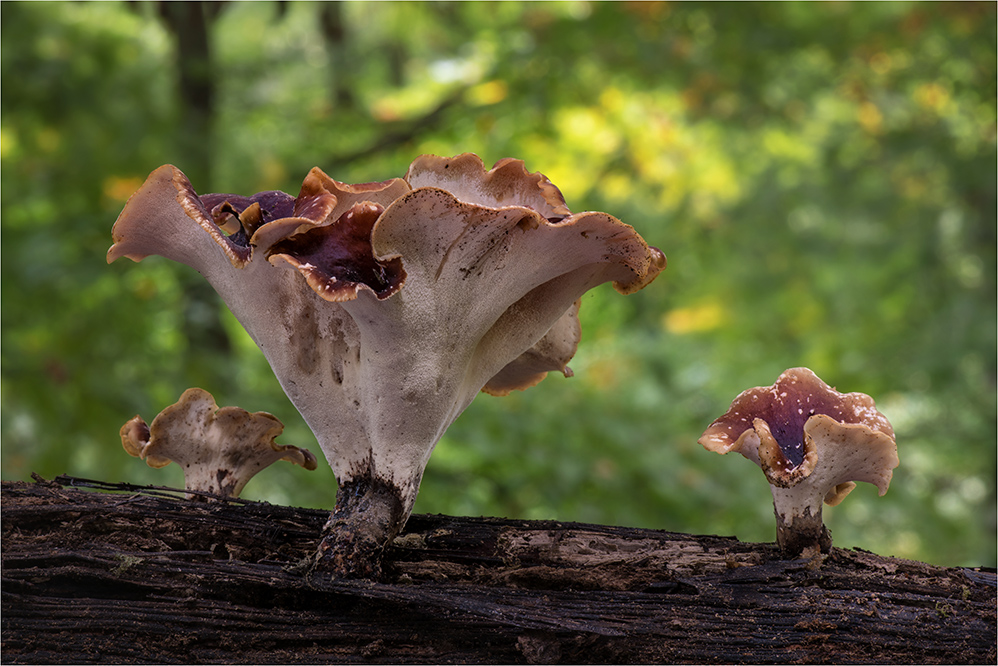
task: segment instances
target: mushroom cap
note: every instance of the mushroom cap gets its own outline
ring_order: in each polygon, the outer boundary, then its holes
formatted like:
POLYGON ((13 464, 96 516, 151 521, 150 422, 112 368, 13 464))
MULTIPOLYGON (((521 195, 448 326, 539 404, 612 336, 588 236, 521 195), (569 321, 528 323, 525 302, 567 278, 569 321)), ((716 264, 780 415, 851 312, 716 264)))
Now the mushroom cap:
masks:
POLYGON ((145 460, 152 467, 159 468, 175 461, 184 469, 186 489, 237 497, 247 482, 262 469, 279 460, 288 460, 311 471, 317 468, 317 460, 310 451, 293 446, 277 444, 274 440, 283 430, 283 424, 274 416, 265 412, 250 413, 238 407, 219 408, 210 393, 199 388, 190 388, 183 393, 178 402, 164 409, 149 426, 137 415, 124 424, 120 431, 123 447, 131 455, 145 460))
POLYGON ((824 498, 829 505, 837 504, 849 491, 842 487, 856 481, 869 483, 877 487, 880 497, 886 493, 892 479, 893 471, 899 464, 896 443, 893 432, 889 435, 882 431, 875 430, 862 423, 841 423, 824 414, 817 414, 808 419, 804 427, 805 438, 813 443, 824 463, 819 472, 828 476, 820 480, 820 485, 833 487, 835 491, 831 498, 824 498))
MULTIPOLYGON (((275 264, 282 259, 297 269, 320 298, 333 302, 353 300, 362 289, 384 300, 402 288, 406 275, 399 257, 375 258, 372 245, 375 226, 386 207, 414 188, 445 190, 461 202, 497 209, 528 209, 537 213, 536 219, 522 218, 519 225, 554 224, 572 216, 559 190, 542 174, 529 172, 522 161, 506 157, 487 172, 479 156, 468 153, 449 158, 423 154, 411 163, 406 178, 352 185, 336 181, 316 166, 306 177, 297 198, 275 190, 252 195, 208 194, 199 197, 184 174, 171 164, 156 169, 129 200, 112 229, 114 243, 107 253, 109 263, 125 255, 137 262, 154 253, 196 267, 222 293, 213 275, 220 273, 214 255, 219 250, 237 268, 249 268, 254 256, 262 254, 275 264), (191 220, 207 234, 206 238, 188 231, 191 220), (204 241, 207 237, 217 246, 217 251, 204 241)), ((579 337, 577 313, 566 309, 564 325, 554 326, 539 341, 486 386, 485 391, 499 396, 535 385, 552 369, 571 375, 565 364, 573 356, 579 337)), ((631 272, 612 282, 620 293, 632 293, 648 285, 667 265, 664 253, 646 245, 629 226, 610 218, 642 246, 645 262, 627 265, 631 272)), ((580 219, 603 213, 581 214, 580 219)), ((619 254, 634 253, 632 247, 619 254)))
POLYGON ((772 486, 791 489, 808 478, 808 485, 831 505, 838 504, 855 486, 854 481, 864 481, 876 485, 882 496, 887 490, 895 467, 899 464, 893 430, 887 418, 877 410, 871 397, 861 393, 841 393, 829 386, 807 368, 793 368, 783 372, 772 386, 749 389, 736 397, 728 411, 709 426, 698 441, 707 449, 721 454, 737 451, 761 467, 772 486))
POLYGON ((474 153, 465 153, 451 158, 432 155, 421 155, 414 160, 408 169, 405 179, 413 189, 429 187, 445 190, 461 201, 491 208, 502 208, 510 206, 531 208, 549 221, 555 222, 571 215, 561 192, 547 177, 538 172, 532 173, 527 170, 523 161, 511 158, 499 160, 490 170, 486 171, 482 160, 474 153))
MULTIPOLYGON (((522 160, 507 158, 498 161, 490 170, 486 171, 482 160, 474 153, 466 153, 450 158, 424 154, 416 158, 410 166, 405 178, 413 189, 434 188, 443 190, 462 202, 493 209, 526 208, 538 214, 533 221, 525 217, 518 224, 527 226, 545 222, 553 225, 561 222, 570 225, 590 215, 606 215, 602 213, 571 213, 560 190, 541 172, 529 172, 522 160)), ((646 245, 638 235, 637 238, 643 247, 646 262, 625 280, 613 282, 615 289, 624 294, 634 293, 651 283, 667 265, 667 259, 660 249, 646 245)), ((633 228, 607 215, 617 224, 633 232, 633 228)), ((583 228, 578 231, 585 236, 588 232, 583 228)))
POLYGON ((317 245, 313 235, 331 235, 333 241, 321 244, 333 254, 325 262, 337 266, 335 273, 322 283, 313 279, 314 287, 333 295, 330 300, 349 298, 343 294, 367 287, 384 299, 400 287, 405 274, 398 274, 399 265, 377 266, 370 249, 370 233, 373 222, 368 215, 350 213, 355 206, 386 206, 410 189, 403 179, 347 186, 314 167, 306 177, 297 198, 278 191, 262 192, 249 197, 230 194, 210 194, 199 197, 186 176, 173 165, 164 165, 153 172, 129 200, 112 229, 113 244, 106 255, 109 263, 123 256, 139 261, 151 254, 158 254, 200 270, 210 265, 218 271, 216 253, 200 234, 191 235, 191 221, 201 228, 235 268, 246 268, 257 254, 280 253, 272 247, 289 238, 296 238, 307 250, 317 245))
POLYGON ((400 289, 406 276, 399 258, 380 261, 371 253, 371 239, 372 229, 384 211, 384 206, 368 201, 357 204, 343 213, 335 224, 312 227, 274 243, 268 253, 271 263, 283 259, 300 271, 310 287, 323 299, 333 302, 354 300, 360 288, 367 288, 380 299, 387 298, 400 289))
MULTIPOLYGON (((743 437, 753 428, 756 417, 766 422, 788 463, 794 468, 804 461, 803 425, 813 414, 825 414, 842 423, 858 423, 894 438, 894 432, 887 418, 877 410, 871 397, 862 393, 840 393, 820 379, 807 367, 799 367, 785 370, 772 386, 748 389, 737 396, 726 413, 714 421, 701 436, 699 442, 707 449, 721 454, 742 449, 743 437)), ((751 449, 743 453, 758 464, 751 449)))

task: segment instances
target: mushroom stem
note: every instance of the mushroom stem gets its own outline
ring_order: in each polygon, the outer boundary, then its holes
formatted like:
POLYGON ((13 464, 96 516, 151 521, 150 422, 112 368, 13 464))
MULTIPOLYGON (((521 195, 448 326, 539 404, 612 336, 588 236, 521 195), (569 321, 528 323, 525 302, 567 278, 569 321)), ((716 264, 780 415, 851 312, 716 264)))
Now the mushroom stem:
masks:
POLYGON ((381 573, 381 561, 384 549, 401 530, 405 523, 408 514, 399 491, 394 485, 375 476, 369 470, 343 483, 338 489, 335 509, 323 529, 323 537, 318 547, 314 569, 331 573, 338 578, 358 578, 377 579, 381 573))
POLYGON ((805 506, 801 509, 798 504, 788 499, 786 489, 773 486, 772 490, 777 527, 777 544, 784 559, 810 559, 822 554, 829 554, 832 544, 831 532, 823 525, 821 501, 817 502, 816 506, 805 506))

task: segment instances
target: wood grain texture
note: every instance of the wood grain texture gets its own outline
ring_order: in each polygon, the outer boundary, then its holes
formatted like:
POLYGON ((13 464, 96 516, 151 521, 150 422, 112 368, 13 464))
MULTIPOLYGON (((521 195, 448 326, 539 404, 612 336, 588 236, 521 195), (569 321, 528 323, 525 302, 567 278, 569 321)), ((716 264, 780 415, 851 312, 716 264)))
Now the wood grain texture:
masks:
POLYGON ((416 663, 996 663, 996 595, 994 570, 945 568, 837 548, 819 569, 804 561, 779 561, 775 545, 743 543, 731 538, 569 523, 416 515, 387 552, 381 581, 336 581, 308 570, 327 512, 245 502, 197 502, 184 499, 182 491, 90 482, 62 477, 53 482, 2 484, 2 650, 5 663, 264 663, 369 662, 416 663))

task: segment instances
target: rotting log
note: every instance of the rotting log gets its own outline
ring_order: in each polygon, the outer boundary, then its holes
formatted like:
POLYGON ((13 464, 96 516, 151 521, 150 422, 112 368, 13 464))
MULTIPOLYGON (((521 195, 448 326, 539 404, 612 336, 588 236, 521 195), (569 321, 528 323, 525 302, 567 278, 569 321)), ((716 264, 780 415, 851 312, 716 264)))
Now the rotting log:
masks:
POLYGON ((201 502, 185 499, 183 491, 59 478, 54 481, 2 484, 2 654, 5 663, 301 663, 334 662, 611 663, 996 663, 996 583, 994 570, 949 568, 836 548, 819 569, 804 561, 779 561, 775 545, 743 543, 731 538, 557 522, 414 515, 386 553, 382 581, 337 581, 308 571, 327 512, 240 501, 201 502))

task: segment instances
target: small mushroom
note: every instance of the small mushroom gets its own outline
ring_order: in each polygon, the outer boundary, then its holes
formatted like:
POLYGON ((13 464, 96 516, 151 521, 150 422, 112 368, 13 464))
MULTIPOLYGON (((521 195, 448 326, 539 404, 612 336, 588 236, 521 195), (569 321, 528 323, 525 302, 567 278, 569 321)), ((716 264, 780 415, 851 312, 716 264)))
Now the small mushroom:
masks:
MULTIPOLYGON (((250 479, 260 471, 278 460, 286 460, 310 470, 316 470, 317 460, 310 451, 293 446, 277 444, 274 440, 285 428, 279 419, 266 412, 250 413, 243 409, 230 406, 219 409, 211 394, 199 388, 190 388, 183 393, 178 402, 167 407, 157 415, 150 426, 138 415, 124 424, 120 431, 123 447, 131 455, 145 460, 150 467, 159 468, 175 462, 182 467, 187 491, 200 491, 236 498, 250 479)), ((194 500, 204 496, 188 495, 194 500)))
POLYGON ((899 463, 894 433, 888 419, 877 410, 871 397, 861 393, 842 394, 826 384, 807 368, 793 368, 782 373, 774 385, 749 389, 737 396, 726 413, 711 424, 698 440, 705 448, 720 454, 736 451, 761 467, 771 487, 777 521, 777 541, 784 558, 812 557, 830 552, 832 542, 830 533, 821 521, 822 501, 831 506, 838 505, 860 480, 875 485, 882 496, 887 492, 894 469, 899 463))
POLYGON ((109 261, 125 256, 137 261, 155 253, 196 268, 212 285, 263 351, 283 388, 311 428, 339 481, 336 505, 319 552, 322 565, 344 576, 375 576, 382 548, 400 531, 413 507, 424 468, 438 439, 481 390, 498 395, 537 384, 551 370, 565 373, 579 341, 578 299, 590 288, 609 281, 625 295, 645 287, 666 267, 665 255, 646 244, 636 230, 604 212, 570 213, 558 189, 542 174, 528 172, 521 160, 504 159, 487 171, 478 156, 466 154, 451 158, 421 156, 412 163, 405 178, 355 185, 340 184, 316 168, 309 173, 297 198, 271 191, 247 197, 223 194, 198 196, 184 174, 169 164, 154 171, 127 204, 113 227, 109 261))

